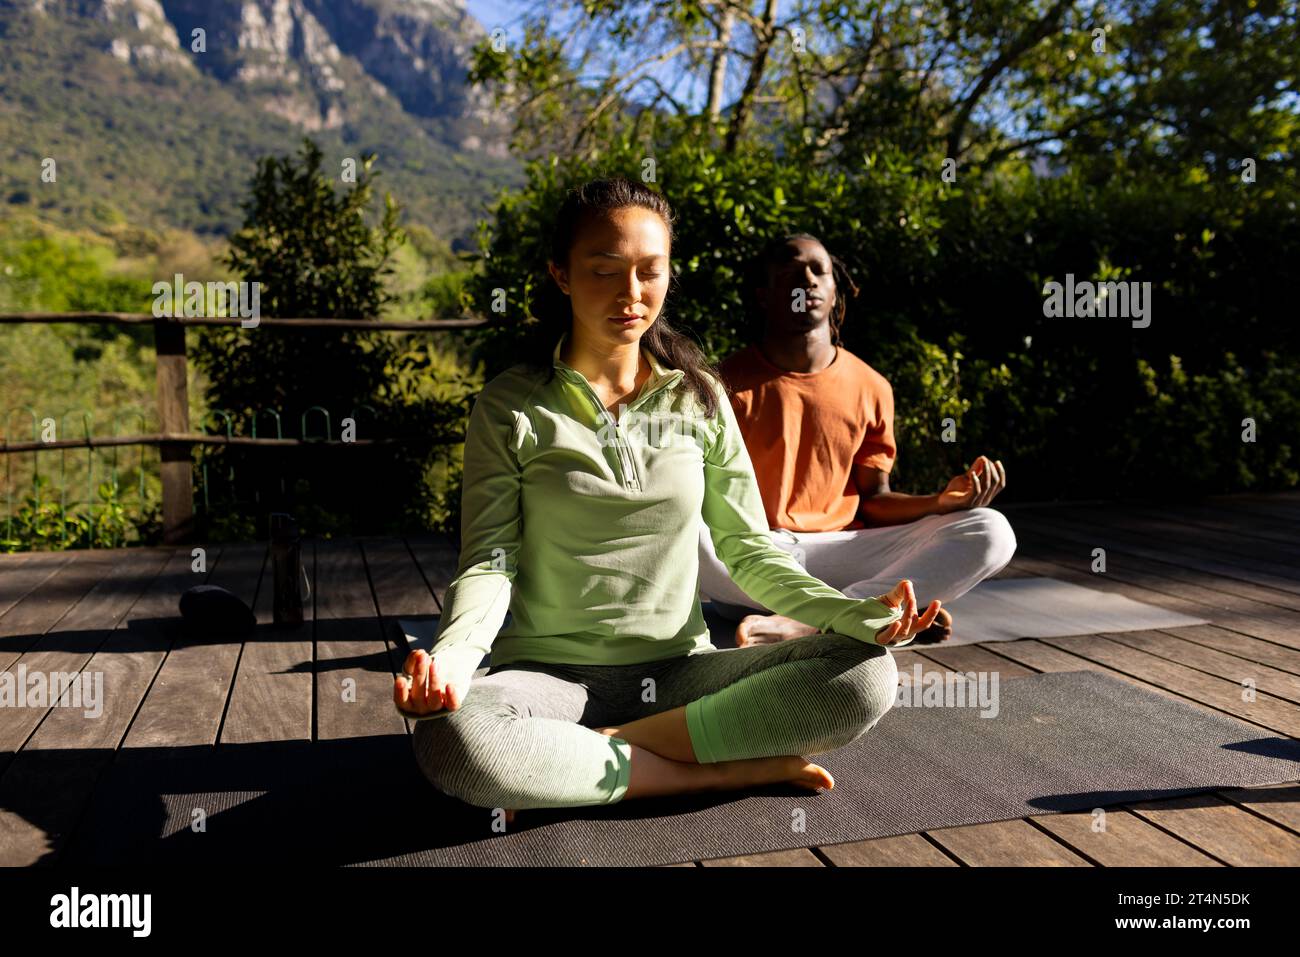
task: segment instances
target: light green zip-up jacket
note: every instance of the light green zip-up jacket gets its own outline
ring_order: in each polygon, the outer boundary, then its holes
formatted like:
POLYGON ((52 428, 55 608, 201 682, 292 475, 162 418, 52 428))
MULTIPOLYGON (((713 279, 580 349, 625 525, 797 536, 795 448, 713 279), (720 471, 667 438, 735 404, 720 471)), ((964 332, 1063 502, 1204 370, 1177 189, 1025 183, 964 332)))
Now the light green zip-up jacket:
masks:
POLYGON ((808 574, 794 558, 773 544, 747 450, 723 387, 714 379, 719 411, 710 419, 703 418, 698 402, 682 384, 683 371, 668 369, 643 350, 653 374, 615 421, 584 376, 561 361, 562 340, 554 352, 555 376, 547 383, 543 372, 517 365, 486 384, 473 407, 465 440, 461 547, 457 577, 447 590, 433 655, 450 679, 469 678, 490 650, 493 666, 526 660, 551 663, 620 665, 646 662, 712 650, 699 599, 698 540, 701 516, 710 530, 717 554, 742 590, 778 614, 868 642, 902 614, 875 599, 852 599, 808 574), (500 631, 508 610, 512 623, 500 631))

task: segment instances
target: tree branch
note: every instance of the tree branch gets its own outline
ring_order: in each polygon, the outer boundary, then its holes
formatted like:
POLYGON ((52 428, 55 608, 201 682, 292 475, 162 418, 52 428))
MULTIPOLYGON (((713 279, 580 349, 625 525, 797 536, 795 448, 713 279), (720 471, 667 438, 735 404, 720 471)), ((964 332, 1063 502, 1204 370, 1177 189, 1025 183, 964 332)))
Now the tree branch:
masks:
POLYGON ((981 73, 973 89, 962 102, 948 135, 945 155, 955 159, 961 154, 961 141, 973 111, 980 100, 1000 75, 1056 28, 1061 14, 1072 5, 1072 0, 1058 0, 1047 13, 1002 51, 981 73))

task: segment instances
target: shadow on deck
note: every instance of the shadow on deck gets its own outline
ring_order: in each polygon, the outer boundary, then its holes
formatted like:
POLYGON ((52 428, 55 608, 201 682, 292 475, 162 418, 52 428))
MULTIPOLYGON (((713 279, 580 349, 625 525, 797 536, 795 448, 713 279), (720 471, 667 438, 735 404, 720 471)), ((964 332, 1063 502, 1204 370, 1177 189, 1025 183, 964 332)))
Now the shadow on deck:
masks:
MULTIPOLYGON (((411 756, 410 724, 391 708, 391 682, 406 653, 397 617, 436 615, 457 558, 449 542, 435 537, 310 542, 303 550, 316 601, 300 629, 272 629, 266 548, 256 544, 210 546, 205 574, 192 572, 190 547, 0 555, 0 671, 102 673, 110 691, 94 719, 67 707, 5 708, 0 726, 0 863, 9 865, 243 859, 273 847, 323 865, 401 858, 431 846, 402 823, 484 813, 440 795, 422 778, 411 756), (246 639, 195 636, 182 627, 175 608, 180 592, 199 581, 225 586, 254 607, 260 625, 246 639), (218 814, 222 825, 215 841, 205 824, 218 814)), ((908 649, 894 652, 900 669, 996 671, 1005 679, 1047 672, 1095 670, 1256 727, 1263 734, 1300 741, 1300 494, 1226 496, 1190 506, 1007 506, 1021 546, 1005 576, 1049 576, 1204 619, 1210 624, 1161 630, 908 649), (1243 700, 1239 676, 1246 663, 1259 681, 1254 700, 1243 700), (1107 574, 1091 573, 1092 549, 1107 549, 1107 574)), ((1087 812, 1070 812, 680 865, 1300 865, 1300 785, 1285 784, 1124 803, 1108 809, 1109 829, 1125 840, 1100 842, 1087 812)))

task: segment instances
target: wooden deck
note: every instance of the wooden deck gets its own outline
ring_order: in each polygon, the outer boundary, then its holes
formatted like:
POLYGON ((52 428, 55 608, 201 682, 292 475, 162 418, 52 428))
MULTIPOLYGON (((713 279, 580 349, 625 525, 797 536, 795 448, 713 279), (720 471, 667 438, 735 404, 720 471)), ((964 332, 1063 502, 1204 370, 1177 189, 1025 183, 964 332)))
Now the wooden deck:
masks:
MULTIPOLYGON (((456 564, 453 548, 444 540, 425 538, 311 542, 303 549, 316 603, 303 627, 290 632, 270 630, 269 563, 262 545, 211 546, 204 573, 192 571, 190 547, 0 555, 0 671, 103 672, 106 692, 102 718, 89 720, 69 707, 0 709, 0 865, 57 864, 85 838, 95 785, 111 770, 143 754, 212 752, 233 745, 326 747, 378 736, 401 742, 412 728, 391 706, 391 681, 405 654, 396 616, 435 614, 456 564), (175 602, 185 588, 204 581, 229 588, 255 607, 261 627, 248 640, 191 637, 179 628, 175 602)), ((1005 681, 1039 672, 1093 669, 1259 727, 1260 734, 1300 738, 1300 494, 1216 498, 1196 506, 1154 507, 1077 506, 1007 507, 1021 545, 1006 575, 1049 575, 1207 619, 1209 625, 1163 630, 896 651, 899 669, 998 671, 1005 681), (1239 677, 1244 661, 1258 677, 1257 699, 1244 702, 1239 677), (1107 549, 1107 573, 1089 571, 1096 547, 1107 549)), ((1056 814, 865 841, 672 866, 1032 865, 1075 866, 1224 866, 1300 864, 1300 783, 1121 805, 1108 813, 1108 835, 1093 833, 1090 813, 1056 814)))

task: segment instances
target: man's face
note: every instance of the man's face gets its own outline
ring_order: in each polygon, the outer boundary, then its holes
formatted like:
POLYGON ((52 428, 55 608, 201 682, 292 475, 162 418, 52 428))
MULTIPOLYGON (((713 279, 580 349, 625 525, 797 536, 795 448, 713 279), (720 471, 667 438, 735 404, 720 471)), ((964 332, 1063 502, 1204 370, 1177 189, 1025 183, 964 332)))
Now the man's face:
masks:
POLYGON ((786 261, 768 267, 768 285, 757 290, 758 303, 766 319, 768 329, 777 333, 807 332, 829 323, 837 293, 829 254, 820 243, 812 240, 794 240, 787 245, 789 257, 786 261))

